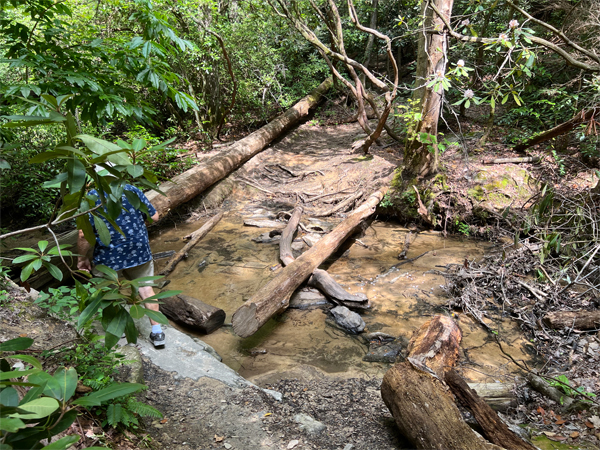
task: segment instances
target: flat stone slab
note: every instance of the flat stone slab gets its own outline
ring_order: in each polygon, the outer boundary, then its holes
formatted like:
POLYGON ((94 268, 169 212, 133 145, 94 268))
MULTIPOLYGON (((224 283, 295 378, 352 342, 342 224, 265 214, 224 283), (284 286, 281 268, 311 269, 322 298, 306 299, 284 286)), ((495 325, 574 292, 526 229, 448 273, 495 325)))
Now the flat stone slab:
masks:
MULTIPOLYGON (((137 342, 141 355, 147 358, 155 365, 168 372, 175 372, 174 379, 189 378, 195 380, 205 377, 214 379, 234 388, 258 387, 221 362, 219 356, 212 347, 198 339, 189 336, 171 327, 162 326, 166 336, 166 346, 156 349, 149 339, 151 328, 149 320, 145 317, 134 321, 141 335, 137 342)), ((263 389, 262 390, 280 401, 282 397, 280 392, 263 389)), ((126 344, 124 338, 118 344, 126 344)))

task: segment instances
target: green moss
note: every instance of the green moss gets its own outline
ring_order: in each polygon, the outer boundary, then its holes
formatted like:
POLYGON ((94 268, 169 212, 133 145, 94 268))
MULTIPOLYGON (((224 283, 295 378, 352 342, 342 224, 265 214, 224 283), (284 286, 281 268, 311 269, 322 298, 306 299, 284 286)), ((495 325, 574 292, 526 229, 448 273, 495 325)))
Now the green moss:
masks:
POLYGON ((533 444, 538 447, 542 450, 557 450, 580 449, 593 449, 597 447, 595 447, 586 445, 585 447, 580 444, 576 445, 571 445, 551 440, 545 435, 540 435, 532 438, 533 444))
POLYGON ((468 196, 473 198, 479 201, 482 201, 485 197, 486 192, 482 186, 479 185, 472 188, 467 191, 468 196))

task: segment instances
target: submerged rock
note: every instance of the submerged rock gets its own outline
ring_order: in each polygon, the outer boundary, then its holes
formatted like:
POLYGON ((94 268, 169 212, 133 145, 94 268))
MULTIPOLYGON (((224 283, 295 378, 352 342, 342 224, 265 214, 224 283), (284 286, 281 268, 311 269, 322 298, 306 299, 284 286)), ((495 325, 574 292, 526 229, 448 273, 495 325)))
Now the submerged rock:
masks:
POLYGON ((370 362, 376 362, 395 363, 402 349, 402 343, 400 339, 394 339, 390 340, 386 340, 374 339, 370 341, 369 352, 363 357, 363 361, 370 362))
POLYGON ((289 308, 302 310, 315 308, 323 306, 329 304, 327 298, 321 293, 317 289, 306 288, 304 289, 298 290, 294 293, 290 299, 289 308))
POLYGON ((363 331, 366 325, 364 321, 359 314, 351 311, 346 307, 342 306, 338 306, 330 310, 335 320, 338 325, 352 333, 357 334, 363 331))

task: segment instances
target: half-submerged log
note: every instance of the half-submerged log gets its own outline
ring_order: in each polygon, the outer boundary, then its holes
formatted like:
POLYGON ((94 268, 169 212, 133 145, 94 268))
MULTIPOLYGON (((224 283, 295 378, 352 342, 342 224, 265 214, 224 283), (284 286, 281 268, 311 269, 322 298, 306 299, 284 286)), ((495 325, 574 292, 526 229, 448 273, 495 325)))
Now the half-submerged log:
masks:
POLYGON ((196 298, 180 294, 173 297, 163 298, 159 307, 161 312, 166 316, 177 323, 191 328, 205 334, 209 334, 221 327, 224 323, 226 315, 223 310, 207 304, 196 298))
POLYGON ((204 225, 193 233, 188 243, 168 261, 167 265, 161 270, 160 275, 169 275, 175 267, 200 240, 220 221, 224 213, 220 212, 207 221, 204 225))
POLYGON ((313 272, 321 264, 353 233, 364 219, 374 213, 376 207, 385 194, 388 188, 384 188, 372 194, 361 206, 354 211, 342 222, 307 251, 283 269, 277 276, 264 286, 251 298, 235 312, 232 318, 232 322, 235 333, 242 337, 247 337, 253 334, 274 315, 285 310, 288 306, 291 295, 313 272))
POLYGON ((483 440, 465 423, 451 395, 446 389, 442 381, 446 371, 453 366, 458 356, 459 345, 462 337, 460 330, 453 320, 446 316, 436 316, 421 327, 411 341, 409 355, 406 361, 394 365, 384 376, 381 389, 382 398, 393 416, 399 429, 416 449, 441 449, 466 450, 499 449, 501 448, 483 440))
MULTIPOLYGON (((369 309, 368 298, 363 294, 352 294, 348 292, 332 278, 327 271, 320 269, 315 269, 307 284, 312 287, 318 289, 335 303, 344 306, 355 309, 369 309)), ((298 227, 303 210, 302 206, 297 206, 294 211, 287 225, 282 234, 280 242, 280 258, 284 266, 291 264, 295 260, 292 252, 291 245, 294 233, 298 227)))
POLYGON ((558 311, 547 313, 543 318, 543 322, 550 328, 556 329, 571 328, 581 330, 593 329, 600 328, 600 310, 594 311, 580 310, 582 311, 558 311))
POLYGON ((206 162, 195 167, 160 185, 160 189, 165 195, 153 191, 146 195, 162 218, 170 210, 192 199, 218 181, 224 178, 252 157, 261 151, 278 136, 308 114, 309 110, 317 104, 323 95, 333 84, 332 79, 328 78, 312 92, 270 123, 230 146, 225 154, 217 155, 206 162))

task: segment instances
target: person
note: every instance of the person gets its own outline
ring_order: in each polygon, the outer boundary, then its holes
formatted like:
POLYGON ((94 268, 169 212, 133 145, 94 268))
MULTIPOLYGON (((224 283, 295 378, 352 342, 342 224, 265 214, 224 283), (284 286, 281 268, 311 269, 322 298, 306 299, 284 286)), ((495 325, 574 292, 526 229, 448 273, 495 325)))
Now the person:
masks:
MULTIPOLYGON (((86 239, 82 230, 79 230, 77 245, 78 255, 78 269, 87 271, 97 276, 102 274, 91 266, 104 265, 116 271, 118 275, 130 280, 136 278, 154 276, 154 267, 146 225, 147 216, 142 212, 134 207, 123 192, 122 201, 123 208, 119 216, 115 221, 124 234, 119 233, 110 223, 103 218, 89 215, 96 236, 96 240, 93 251, 93 261, 90 261, 91 245, 86 239), (101 241, 94 220, 103 220, 110 233, 110 245, 106 245, 101 241)), ((158 220, 159 214, 140 189, 128 184, 123 189, 133 192, 147 208, 149 218, 153 221, 158 220)), ((149 338, 155 347, 165 346, 166 337, 159 323, 150 318, 152 329, 149 338)), ((154 295, 154 291, 151 285, 140 285, 139 290, 140 298, 145 299, 154 295)), ((145 303, 144 307, 157 312, 160 306, 156 303, 145 303)), ((100 196, 96 190, 90 190, 91 195, 100 196)), ((96 206, 101 203, 99 197, 96 201, 96 206)))

